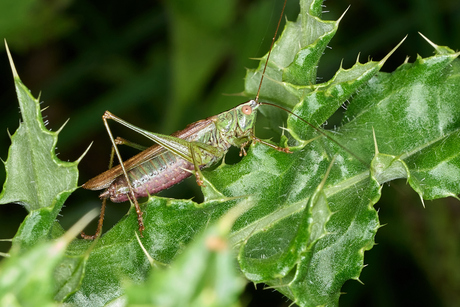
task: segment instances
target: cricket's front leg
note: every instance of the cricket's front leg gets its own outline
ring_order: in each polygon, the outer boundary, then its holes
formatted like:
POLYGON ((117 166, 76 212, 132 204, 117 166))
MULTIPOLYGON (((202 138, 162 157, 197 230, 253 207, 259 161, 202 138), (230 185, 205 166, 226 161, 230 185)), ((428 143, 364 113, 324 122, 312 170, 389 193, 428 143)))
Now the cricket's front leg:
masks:
POLYGON ((137 216, 140 236, 143 237, 142 234, 143 230, 145 229, 142 216, 143 214, 134 192, 132 185, 129 178, 119 151, 118 152, 117 143, 114 138, 110 128, 107 120, 110 119, 114 120, 127 127, 133 129, 135 132, 138 128, 123 120, 114 115, 108 111, 106 111, 103 116, 103 121, 111 141, 116 155, 118 159, 120 164, 129 189, 128 199, 129 199, 132 205, 134 201, 134 204, 137 216))
POLYGON ((190 150, 192 161, 193 162, 195 175, 198 186, 205 187, 204 182, 201 178, 203 178, 200 167, 202 160, 200 156, 200 151, 198 147, 193 144, 195 143, 190 143, 190 150))
POLYGON ((244 142, 240 147, 240 150, 239 155, 241 158, 244 154, 245 157, 247 154, 247 153, 245 149, 245 147, 252 141, 248 141, 244 142))
POLYGON ((260 143, 270 147, 278 151, 286 153, 292 153, 294 152, 290 151, 289 147, 280 147, 264 141, 260 139, 253 135, 251 135, 251 138, 254 143, 260 143))

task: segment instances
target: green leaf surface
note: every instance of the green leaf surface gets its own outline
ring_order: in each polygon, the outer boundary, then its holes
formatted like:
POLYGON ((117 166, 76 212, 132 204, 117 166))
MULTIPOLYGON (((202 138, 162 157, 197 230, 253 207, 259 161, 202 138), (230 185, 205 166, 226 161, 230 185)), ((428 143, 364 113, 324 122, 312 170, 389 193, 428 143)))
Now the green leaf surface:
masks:
POLYGON ((58 306, 53 299, 54 284, 53 270, 63 256, 65 252, 64 246, 59 247, 57 243, 47 242, 43 242, 22 255, 5 260, 0 268, 0 306, 58 306))
MULTIPOLYGON (((162 268, 157 265, 148 280, 143 286, 131 285, 127 290, 128 306, 150 305, 156 306, 239 306, 238 298, 245 285, 243 278, 237 273, 234 263, 234 255, 228 242, 227 237, 233 218, 231 213, 225 215, 217 224, 211 225, 202 233, 197 236, 183 254, 179 255, 170 268, 162 268)), ((233 216, 241 214, 240 208, 234 207, 233 216)), ((243 208, 246 203, 242 203, 243 208)))
MULTIPOLYGON (((95 242, 80 240, 71 243, 68 252, 70 256, 81 255, 91 247, 91 252, 88 257, 85 269, 85 274, 80 289, 67 300, 77 305, 85 305, 97 300, 103 305, 108 302, 120 297, 123 293, 122 286, 122 281, 126 279, 141 281, 146 278, 151 266, 135 235, 138 230, 137 217, 131 212, 108 232, 95 242), (94 291, 95 286, 99 291, 94 291)), ((143 233, 142 244, 150 256, 158 262, 168 263, 190 243, 195 235, 203 231, 212 221, 216 221, 230 208, 235 204, 235 200, 224 203, 215 200, 201 205, 201 209, 195 202, 154 197, 142 205, 144 222, 148 226, 143 233)))
POLYGON ((436 55, 425 59, 418 57, 415 63, 406 63, 390 74, 381 73, 370 81, 355 98, 348 111, 345 126, 351 143, 364 149, 371 154, 371 148, 376 145, 380 153, 393 156, 392 161, 388 161, 385 167, 379 166, 380 171, 375 174, 380 183, 399 178, 405 178, 422 199, 432 199, 450 196, 456 197, 460 192, 460 186, 458 182, 459 170, 459 142, 460 108, 456 102, 460 89, 458 85, 460 64, 456 58, 459 54, 445 48, 436 46, 436 55), (390 163, 399 159, 406 170, 389 170, 386 174, 382 174, 390 163), (375 142, 371 137, 355 140, 358 134, 362 135, 367 129, 369 137, 375 131, 375 142))
POLYGON ((21 226, 13 242, 13 247, 17 248, 35 244, 39 240, 48 235, 65 200, 77 187, 78 172, 77 167, 78 162, 64 162, 57 158, 54 151, 56 146, 59 131, 53 132, 46 129, 41 113, 39 99, 34 98, 30 92, 20 80, 10 55, 10 63, 13 71, 14 83, 16 88, 22 120, 17 130, 11 138, 12 142, 5 165, 7 176, 0 197, 0 204, 13 203, 21 204, 30 212, 21 226))

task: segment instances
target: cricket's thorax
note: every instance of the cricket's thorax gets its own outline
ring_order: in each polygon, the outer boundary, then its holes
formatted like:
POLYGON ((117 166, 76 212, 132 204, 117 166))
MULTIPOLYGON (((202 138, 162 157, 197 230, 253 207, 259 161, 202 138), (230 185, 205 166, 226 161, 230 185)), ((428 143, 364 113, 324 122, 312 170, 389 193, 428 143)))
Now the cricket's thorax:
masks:
POLYGON ((215 116, 218 118, 216 126, 222 137, 227 142, 233 146, 240 147, 249 141, 252 134, 256 116, 258 104, 253 100, 240 105, 235 108, 215 116), (250 110, 249 114, 244 113, 242 109, 246 107, 250 110))

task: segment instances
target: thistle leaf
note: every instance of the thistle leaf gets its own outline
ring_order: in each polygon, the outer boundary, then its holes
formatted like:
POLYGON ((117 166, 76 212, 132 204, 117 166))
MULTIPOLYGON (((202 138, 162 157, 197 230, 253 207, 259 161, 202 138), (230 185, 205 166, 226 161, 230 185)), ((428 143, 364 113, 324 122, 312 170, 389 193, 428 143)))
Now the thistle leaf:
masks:
POLYGON ((11 55, 8 50, 9 58, 17 94, 22 121, 17 130, 11 137, 12 142, 5 165, 7 177, 0 195, 0 204, 13 203, 21 204, 30 212, 21 226, 13 242, 13 249, 32 245, 49 235, 56 218, 66 199, 77 187, 78 172, 77 167, 79 160, 72 162, 64 162, 56 157, 55 150, 59 131, 53 132, 48 130, 42 118, 39 99, 34 98, 28 89, 21 81, 16 71, 11 55))

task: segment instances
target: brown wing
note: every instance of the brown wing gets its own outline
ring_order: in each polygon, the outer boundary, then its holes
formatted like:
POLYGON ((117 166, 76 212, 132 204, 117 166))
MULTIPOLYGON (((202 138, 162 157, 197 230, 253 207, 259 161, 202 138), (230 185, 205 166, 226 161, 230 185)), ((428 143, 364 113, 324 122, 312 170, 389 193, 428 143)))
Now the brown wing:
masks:
MULTIPOLYGON (((118 165, 106 171, 91 179, 82 185, 83 188, 91 190, 100 190, 109 187, 112 182, 119 176, 123 174, 121 165, 118 165)), ((158 145, 154 145, 125 161, 124 165, 127 171, 132 169, 144 162, 166 152, 168 150, 158 145)), ((193 139, 193 135, 197 135, 197 132, 202 130, 214 122, 215 116, 195 122, 189 125, 184 129, 173 133, 172 136, 183 139, 193 139)))

